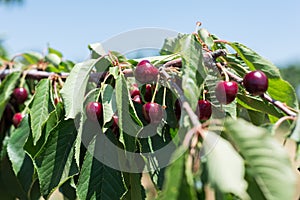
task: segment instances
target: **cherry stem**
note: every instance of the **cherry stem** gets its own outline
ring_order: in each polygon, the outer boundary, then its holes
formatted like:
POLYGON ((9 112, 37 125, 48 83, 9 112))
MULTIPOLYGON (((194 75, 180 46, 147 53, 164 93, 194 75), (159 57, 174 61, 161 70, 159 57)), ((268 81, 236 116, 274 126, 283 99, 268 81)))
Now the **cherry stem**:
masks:
POLYGON ((163 101, 162 107, 163 107, 164 110, 166 107, 166 100, 165 102, 166 98, 166 87, 164 87, 163 101))
POLYGON ((206 95, 205 85, 203 83, 203 98, 204 102, 206 99, 205 95, 206 95))
POLYGON ((24 71, 21 78, 19 87, 22 88, 24 86, 25 82, 25 80, 27 73, 26 72, 28 71, 24 71))
POLYGON ((54 99, 55 97, 58 101, 59 103, 60 101, 58 94, 57 88, 57 84, 56 80, 53 80, 53 85, 54 95, 54 99))
POLYGON ((225 80, 226 82, 230 81, 229 77, 227 73, 227 70, 224 69, 226 68, 219 63, 216 63, 216 65, 220 68, 224 75, 225 76, 225 80))
POLYGON ((221 39, 217 40, 214 40, 214 43, 220 43, 229 44, 229 42, 225 40, 219 40, 221 39))
POLYGON ((160 74, 158 74, 155 88, 153 96, 152 95, 151 103, 154 103, 156 95, 158 88, 158 83, 160 78, 160 74))

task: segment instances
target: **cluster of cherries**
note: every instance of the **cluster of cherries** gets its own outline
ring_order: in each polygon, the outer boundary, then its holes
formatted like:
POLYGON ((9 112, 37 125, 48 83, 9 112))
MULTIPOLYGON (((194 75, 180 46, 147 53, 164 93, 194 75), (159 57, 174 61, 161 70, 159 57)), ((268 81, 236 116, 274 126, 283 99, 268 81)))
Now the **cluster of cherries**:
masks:
MULTIPOLYGON (((163 107, 157 103, 151 101, 154 85, 149 84, 157 81, 159 70, 147 60, 143 60, 138 63, 134 72, 135 79, 142 84, 146 84, 144 99, 146 102, 142 107, 144 119, 149 123, 158 124, 163 120, 163 107)), ((262 71, 256 70, 246 74, 243 79, 242 84, 249 93, 255 96, 261 95, 267 91, 268 87, 268 78, 262 71)), ((225 105, 231 103, 236 98, 238 91, 238 84, 234 81, 220 81, 215 88, 215 93, 216 97, 220 103, 225 105)), ((86 113, 88 118, 93 121, 97 121, 101 119, 103 114, 102 104, 99 102, 89 102, 86 106, 86 113)), ((207 100, 199 100, 196 112, 200 120, 207 120, 211 117, 212 111, 212 104, 207 100)), ((24 103, 28 97, 27 90, 23 87, 14 88, 13 97, 18 105, 20 105, 24 103)), ((142 104, 141 94, 138 87, 135 83, 130 92, 131 98, 135 103, 142 104)), ((18 127, 24 116, 21 112, 16 112, 12 118, 12 121, 15 127, 18 127)), ((180 104, 178 100, 175 103, 174 112, 178 120, 180 117, 180 104)), ((118 116, 114 114, 112 128, 116 133, 118 129, 118 116)))
MULTIPOLYGON (((242 83, 245 88, 250 94, 254 96, 258 96, 261 95, 267 91, 268 87, 268 79, 266 75, 261 71, 259 70, 255 70, 257 71, 252 71, 246 74, 243 79, 242 83)), ((215 94, 217 99, 220 103, 225 105, 229 104, 234 101, 237 95, 238 91, 238 86, 237 82, 233 81, 220 81, 217 85, 215 89, 215 94)), ((199 100, 198 103, 197 113, 200 120, 205 120, 209 119, 212 113, 211 104, 209 101, 203 100, 199 100)))
MULTIPOLYGON (((140 83, 145 84, 145 92, 144 99, 146 102, 142 108, 144 117, 147 122, 153 124, 158 124, 162 121, 163 117, 163 111, 162 106, 156 103, 152 102, 151 103, 154 86, 155 85, 149 84, 156 81, 159 72, 157 68, 152 65, 148 60, 143 60, 138 63, 135 72, 135 77, 140 83)), ((92 121, 97 122, 102 119, 103 115, 103 110, 101 102, 89 102, 86 106, 86 114, 88 119, 92 121)), ((142 104, 142 100, 140 91, 137 84, 133 84, 130 93, 131 97, 134 102, 138 104, 142 104)), ((113 114, 113 120, 112 129, 114 133, 118 133, 118 116, 113 114)))
MULTIPOLYGON (((23 104, 27 99, 28 98, 28 94, 27 90, 23 87, 17 87, 19 88, 15 88, 12 95, 15 100, 15 102, 19 105, 23 104)), ((22 120, 24 116, 25 115, 20 112, 18 112, 14 114, 12 118, 12 122, 16 128, 18 127, 22 120)))
MULTIPOLYGON (((146 84, 145 91, 144 99, 147 103, 143 104, 142 110, 145 119, 148 123, 159 124, 163 118, 163 111, 162 106, 155 102, 151 102, 152 96, 153 85, 149 84, 157 80, 159 72, 157 68, 151 64, 148 60, 143 60, 138 63, 134 72, 135 79, 142 84, 146 84)), ((261 95, 267 91, 268 87, 268 79, 266 75, 260 70, 256 70, 246 74, 243 79, 242 84, 249 93, 255 96, 261 95)), ((237 82, 233 81, 220 81, 217 85, 215 89, 215 94, 217 99, 220 103, 225 105, 229 104, 233 102, 237 95, 238 91, 238 86, 237 82)), ((196 113, 201 121, 207 120, 211 117, 212 113, 212 107, 211 103, 207 100, 199 100, 198 103, 196 113)), ((98 121, 102 116, 102 107, 101 103, 97 102, 91 102, 87 104, 86 109, 87 117, 94 121, 98 121)), ((141 95, 138 86, 133 84, 133 88, 130 92, 132 100, 138 104, 142 104, 141 95)), ((180 103, 176 99, 174 111, 178 120, 180 116, 180 103)), ((114 115, 112 128, 117 127, 118 121, 118 117, 114 115)))

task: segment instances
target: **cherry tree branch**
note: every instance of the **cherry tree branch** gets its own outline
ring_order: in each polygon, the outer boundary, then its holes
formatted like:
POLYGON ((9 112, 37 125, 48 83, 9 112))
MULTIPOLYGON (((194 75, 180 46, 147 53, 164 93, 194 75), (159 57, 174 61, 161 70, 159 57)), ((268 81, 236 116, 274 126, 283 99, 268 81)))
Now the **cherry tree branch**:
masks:
MULTIPOLYGON (((26 77, 39 80, 43 78, 47 78, 50 76, 57 75, 61 77, 62 79, 66 79, 69 75, 69 73, 63 73, 65 72, 59 73, 49 72, 34 70, 28 70, 21 73, 27 73, 26 77)), ((237 75, 227 69, 220 63, 216 63, 214 59, 219 56, 225 55, 223 51, 219 51, 217 52, 208 52, 205 54, 211 54, 211 58, 213 59, 213 62, 218 68, 223 70, 230 78, 241 84, 242 84, 243 79, 237 75)), ((281 110, 286 114, 293 117, 297 117, 297 113, 291 110, 283 103, 279 101, 273 99, 265 93, 260 96, 260 97, 265 100, 272 104, 281 110)), ((182 67, 182 58, 177 58, 179 59, 172 60, 165 63, 161 68, 161 74, 167 79, 171 79, 170 75, 165 71, 165 68, 173 66, 176 67, 182 67)), ((100 72, 95 72, 90 75, 89 81, 98 82, 105 72, 99 73, 100 72)), ((7 69, 0 71, 0 79, 2 79, 7 75, 13 72, 19 70, 11 69, 7 69)), ((172 81, 168 81, 172 86, 179 94, 180 97, 184 97, 181 90, 176 83, 172 81)), ((126 77, 130 77, 134 75, 133 70, 131 69, 124 69, 123 72, 126 77)), ((187 106, 183 103, 183 107, 184 107, 188 113, 190 112, 189 107, 185 108, 186 107, 187 106)), ((188 102, 184 99, 180 99, 183 102, 188 102)), ((224 41, 215 41, 218 42, 226 42, 224 41)), ((206 64, 211 64, 210 62, 206 64)), ((209 67, 211 66, 206 66, 209 67)))
MULTIPOLYGON (((286 114, 290 116, 294 117, 298 116, 296 115, 298 114, 292 111, 283 103, 279 101, 272 99, 268 94, 264 93, 265 94, 260 95, 261 98, 267 101, 275 106, 281 110, 286 114)), ((222 68, 222 70, 224 70, 230 78, 237 82, 241 84, 243 80, 242 78, 236 75, 228 70, 223 66, 219 63, 216 63, 216 65, 218 68, 222 68)))
POLYGON ((187 101, 185 97, 181 88, 177 85, 175 81, 166 71, 164 66, 162 67, 160 67, 160 74, 163 79, 170 84, 171 88, 178 94, 181 103, 182 108, 186 111, 193 125, 193 128, 189 131, 188 132, 185 137, 183 143, 184 146, 188 147, 190 146, 190 142, 195 135, 195 133, 199 134, 204 140, 205 136, 205 133, 202 128, 202 124, 200 122, 198 117, 194 112, 187 101))

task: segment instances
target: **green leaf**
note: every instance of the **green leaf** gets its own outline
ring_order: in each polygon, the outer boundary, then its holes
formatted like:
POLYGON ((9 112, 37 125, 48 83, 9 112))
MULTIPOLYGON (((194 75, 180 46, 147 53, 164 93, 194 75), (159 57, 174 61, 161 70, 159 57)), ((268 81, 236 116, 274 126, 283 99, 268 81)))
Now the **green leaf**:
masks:
POLYGON ((5 199, 5 197, 11 196, 9 197, 11 198, 6 198, 9 200, 22 199, 27 200, 27 191, 25 191, 21 184, 22 184, 15 175, 12 168, 11 164, 8 158, 6 157, 1 161, 0 174, 0 184, 1 188, 0 191, 1 199, 5 199))
POLYGON ((213 38, 211 37, 209 32, 206 29, 202 28, 200 29, 199 29, 198 33, 202 41, 207 45, 209 49, 212 49, 212 47, 214 44, 213 38))
POLYGON ((259 126, 265 123, 266 122, 265 117, 266 119, 266 114, 261 112, 251 110, 247 110, 247 112, 251 121, 254 125, 259 126))
POLYGON ((56 54, 52 53, 49 53, 49 54, 45 56, 45 60, 49 62, 55 66, 58 66, 61 62, 62 61, 60 57, 56 54))
POLYGON ((182 49, 181 44, 181 40, 182 40, 189 36, 187 34, 183 34, 179 33, 178 36, 174 37, 166 38, 160 52, 161 55, 167 55, 176 53, 181 52, 182 49))
POLYGON ((111 168, 102 163, 93 156, 96 154, 102 153, 106 149, 101 145, 106 145, 101 142, 102 138, 98 135, 90 144, 86 153, 83 163, 81 173, 80 172, 77 188, 77 195, 79 199, 83 199, 87 200, 94 199, 120 199, 123 194, 124 194, 126 190, 123 184, 121 172, 111 168))
POLYGON ((34 158, 37 153, 42 149, 46 142, 51 131, 64 117, 64 112, 62 103, 58 103, 56 106, 55 110, 54 110, 50 113, 48 118, 43 128, 42 133, 42 134, 36 145, 34 145, 33 138, 32 134, 30 134, 24 146, 24 148, 29 155, 33 158, 34 158))
MULTIPOLYGON (((81 115, 77 118, 75 118, 76 125, 78 122, 78 132, 75 144, 75 154, 74 156, 78 167, 80 164, 80 157, 81 151, 80 153, 81 147, 81 143, 83 143, 83 145, 88 146, 89 143, 95 135, 102 132, 101 128, 98 123, 94 123, 89 120, 87 120, 87 118, 86 114, 84 110, 82 110, 81 115)), ((99 97, 100 91, 101 90, 97 88, 90 92, 89 91, 89 95, 85 97, 85 102, 97 101, 99 97)), ((108 109, 104 107, 103 105, 103 109, 108 109)))
POLYGON ((30 110, 31 121, 31 125, 33 140, 34 146, 40 138, 42 134, 42 130, 48 118, 50 112, 54 111, 54 107, 52 102, 50 92, 51 94, 51 81, 48 79, 42 79, 38 84, 36 88, 36 92, 33 100, 31 109, 30 110))
POLYGON ((234 194, 242 199, 249 199, 246 191, 247 187, 247 183, 244 179, 245 171, 244 163, 242 157, 238 154, 230 143, 219 136, 213 132, 207 132, 207 135, 204 141, 204 149, 205 155, 203 159, 205 158, 208 169, 208 175, 209 181, 213 187, 225 194, 230 193, 234 194), (230 162, 227 162, 229 158, 230 162))
MULTIPOLYGON (((229 120, 225 122, 225 131, 226 133, 245 160, 247 174, 254 178, 256 184, 263 195, 262 199, 282 200, 283 199, 293 199, 295 192, 295 177, 288 155, 281 145, 274 139, 270 135, 267 130, 253 125, 241 119, 237 120, 229 120)), ((248 181, 249 187, 248 193, 252 199, 259 199, 253 197, 259 194, 256 190, 249 189, 255 186, 248 181)))
POLYGON ((261 99, 260 98, 247 95, 238 93, 237 98, 238 96, 237 100, 238 104, 242 106, 247 109, 260 112, 267 113, 267 114, 272 115, 278 118, 282 117, 283 115, 283 113, 282 113, 276 109, 274 105, 264 101, 261 99))
POLYGON ((238 54, 242 59, 249 67, 251 71, 258 70, 260 70, 264 72, 267 76, 267 77, 272 79, 274 78, 276 79, 281 78, 279 69, 272 63, 259 55, 255 52, 249 48, 242 44, 234 42, 235 43, 229 43, 229 44, 238 54))
POLYGON ((92 58, 96 59, 97 58, 100 56, 105 55, 106 53, 101 43, 92 43, 94 44, 89 44, 88 47, 92 52, 92 58))
MULTIPOLYGON (((141 129, 141 127, 135 123, 131 117, 131 114, 129 110, 129 105, 134 110, 132 103, 133 102, 129 100, 129 93, 124 75, 120 73, 120 75, 116 81, 116 100, 119 119, 118 123, 120 130, 121 133, 123 132, 130 133, 130 135, 126 134, 121 134, 121 141, 122 139, 124 141, 125 149, 126 150, 132 152, 134 152, 136 148, 135 139, 133 136, 136 136, 141 129)), ((133 114, 134 115, 134 119, 138 120, 138 124, 142 124, 139 120, 138 116, 137 115, 135 111, 133 114)))
POLYGON ((182 86, 184 94, 186 98, 193 110, 196 110, 197 103, 200 96, 201 86, 203 82, 207 75, 207 73, 206 69, 203 64, 202 47, 198 41, 196 39, 194 35, 190 35, 181 41, 182 47, 181 56, 182 54, 182 69, 183 73, 182 78, 182 86))
POLYGON ((14 89, 19 80, 19 78, 21 74, 21 72, 14 72, 6 76, 4 80, 0 83, 0 119, 1 119, 7 103, 10 99, 14 89))
POLYGON ((44 197, 48 197, 55 189, 61 185, 67 180, 79 172, 75 162, 74 155, 74 145, 77 134, 75 126, 73 120, 68 120, 66 121, 62 121, 52 130, 46 143, 43 149, 36 155, 35 159, 35 164, 37 171, 40 183, 41 192, 44 197))
POLYGON ((300 118, 298 114, 296 125, 294 129, 289 137, 298 143, 300 142, 300 118))
POLYGON ((103 118, 103 122, 104 126, 107 122, 110 122, 115 111, 113 107, 113 102, 115 98, 114 90, 112 86, 106 84, 105 86, 104 84, 102 91, 101 90, 102 96, 103 118))
POLYGON ((141 174, 137 173, 127 173, 123 172, 123 175, 127 190, 126 194, 122 197, 122 199, 127 200, 133 200, 137 199, 141 200, 146 198, 144 196, 144 192, 145 192, 143 187, 141 184, 141 174))
POLYGON ((255 70, 260 70, 264 72, 267 76, 269 80, 269 84, 268 91, 267 91, 273 99, 286 103, 289 106, 293 108, 297 109, 298 107, 297 97, 295 91, 291 85, 287 82, 281 79, 281 77, 279 69, 273 64, 269 61, 259 55, 255 52, 249 48, 241 44, 237 43, 229 43, 230 46, 235 50, 236 50, 239 55, 242 59, 252 71, 255 70))
POLYGON ((187 177, 185 173, 185 170, 192 170, 190 169, 186 169, 185 166, 186 159, 187 155, 188 154, 183 152, 187 150, 183 148, 178 148, 174 153, 173 155, 176 159, 180 154, 181 156, 170 165, 167 168, 165 175, 165 181, 162 192, 159 195, 158 199, 161 200, 166 200, 170 199, 174 200, 189 199, 197 199, 196 196, 193 186, 189 185, 187 179, 187 177))
POLYGON ((287 81, 280 79, 269 79, 269 83, 268 92, 272 98, 278 101, 282 102, 295 109, 298 109, 298 103, 296 93, 294 89, 287 81))
POLYGON ((23 57, 27 63, 28 64, 35 64, 39 62, 39 61, 43 59, 43 55, 37 52, 30 52, 22 54, 23 57))
POLYGON ((60 92, 64 101, 65 104, 66 116, 67 119, 74 119, 76 115, 80 113, 82 108, 85 93, 87 85, 89 78, 89 74, 93 67, 99 60, 91 59, 84 62, 76 64, 70 73, 63 87, 60 92))
POLYGON ((63 54, 59 51, 50 47, 48 47, 48 53, 51 54, 49 53, 57 55, 60 59, 63 57, 63 54))
POLYGON ((30 132, 30 128, 28 116, 25 116, 22 120, 21 124, 19 126, 12 134, 10 138, 8 143, 7 150, 9 158, 12 163, 12 166, 15 173, 17 175, 21 169, 23 162, 25 158, 26 154, 23 148, 24 145, 28 137, 30 132))
POLYGON ((19 181, 21 186, 26 193, 29 191, 32 183, 33 179, 34 168, 33 163, 29 156, 24 151, 23 147, 27 139, 30 132, 30 128, 28 116, 25 116, 22 120, 21 124, 19 126, 12 134, 9 140, 7 148, 8 156, 12 164, 12 167, 15 174, 19 181))

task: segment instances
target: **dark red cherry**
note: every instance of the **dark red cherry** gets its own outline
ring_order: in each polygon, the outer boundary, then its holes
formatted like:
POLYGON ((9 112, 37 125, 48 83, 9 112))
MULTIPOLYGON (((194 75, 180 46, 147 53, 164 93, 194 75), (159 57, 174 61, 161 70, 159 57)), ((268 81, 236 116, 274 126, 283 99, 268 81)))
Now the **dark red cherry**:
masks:
POLYGON ((197 109, 196 113, 197 113, 199 119, 202 120, 207 120, 211 117, 212 111, 211 103, 209 101, 205 100, 199 100, 198 103, 197 109))
POLYGON ((113 115, 112 120, 113 118, 113 124, 111 125, 112 131, 117 138, 119 138, 120 134, 119 132, 118 121, 119 119, 117 115, 113 115))
POLYGON ((176 99, 174 106, 174 110, 177 121, 180 119, 181 113, 181 109, 180 100, 178 99, 176 99))
POLYGON ((132 98, 137 95, 140 95, 140 92, 138 87, 137 84, 133 84, 131 90, 130 89, 130 94, 132 98))
POLYGON ((88 119, 92 120, 93 121, 98 121, 102 116, 102 104, 98 102, 89 102, 86 106, 86 112, 88 119))
POLYGON ((140 95, 137 95, 133 97, 132 100, 137 103, 140 104, 142 104, 142 101, 140 95))
POLYGON ((147 103, 143 105, 143 114, 147 122, 154 124, 158 124, 162 121, 163 117, 163 111, 162 106, 156 103, 147 103))
POLYGON ((257 71, 253 71, 245 75, 243 79, 243 84, 245 88, 250 94, 255 95, 255 96, 260 95, 266 92, 268 88, 268 79, 266 75, 261 71, 259 70, 255 70, 257 71))
POLYGON ((238 84, 234 81, 220 81, 217 85, 215 91, 216 97, 221 104, 228 104, 232 102, 236 98, 238 91, 238 84))
POLYGON ((134 72, 134 75, 137 81, 138 80, 141 84, 150 83, 157 80, 157 75, 158 77, 159 70, 155 67, 147 60, 143 60, 138 63, 134 72))
POLYGON ((23 104, 26 100, 28 96, 27 90, 25 88, 21 87, 19 88, 15 88, 13 92, 13 96, 15 99, 18 105, 19 104, 23 104))
POLYGON ((145 93, 144 98, 146 102, 151 102, 153 94, 152 95, 152 90, 155 86, 150 84, 146 84, 145 89, 145 93))
POLYGON ((12 119, 13 125, 14 123, 15 128, 17 128, 21 122, 24 116, 22 113, 15 113, 12 119))

